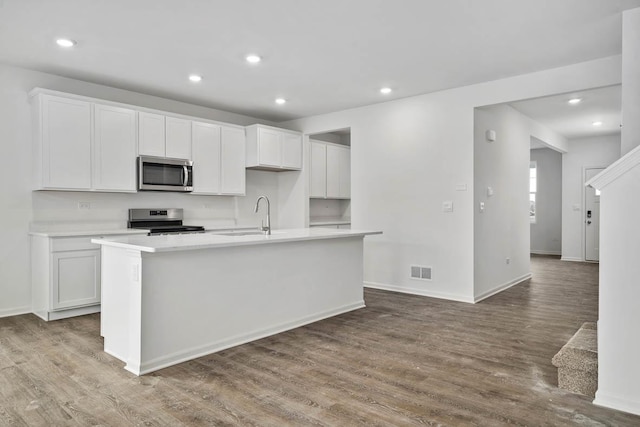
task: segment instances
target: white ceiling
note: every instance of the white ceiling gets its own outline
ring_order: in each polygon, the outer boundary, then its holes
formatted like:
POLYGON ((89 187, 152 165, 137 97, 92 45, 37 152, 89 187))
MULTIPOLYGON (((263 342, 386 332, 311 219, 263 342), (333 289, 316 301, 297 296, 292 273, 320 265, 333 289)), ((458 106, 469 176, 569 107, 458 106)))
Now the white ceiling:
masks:
POLYGON ((621 53, 621 11, 640 6, 639 0, 317 0, 0 0, 0 62, 277 121, 334 111, 571 64, 621 53), (53 41, 62 35, 79 42, 71 51, 58 48, 53 41), (264 60, 254 67, 243 61, 247 53, 258 53, 264 60), (197 85, 186 80, 189 73, 201 73, 205 79, 197 85), (378 93, 381 86, 393 87, 394 93, 385 96, 378 93), (283 97, 290 101, 281 107, 274 104, 275 97, 283 97))
POLYGON ((568 139, 572 139, 591 136, 618 134, 621 130, 621 85, 607 87, 581 91, 509 103, 512 107, 534 120, 550 128, 568 139), (580 98, 581 102, 574 105, 569 104, 568 100, 573 98, 580 98), (602 121, 602 126, 596 126, 592 124, 597 121, 602 121))

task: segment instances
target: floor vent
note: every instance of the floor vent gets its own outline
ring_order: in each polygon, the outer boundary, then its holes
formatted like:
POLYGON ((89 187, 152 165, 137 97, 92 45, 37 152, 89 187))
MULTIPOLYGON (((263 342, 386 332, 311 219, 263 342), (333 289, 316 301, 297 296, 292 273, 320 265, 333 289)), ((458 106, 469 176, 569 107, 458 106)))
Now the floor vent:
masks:
POLYGON ((411 266, 411 278, 425 280, 431 280, 432 278, 432 268, 430 267, 415 266, 411 266))

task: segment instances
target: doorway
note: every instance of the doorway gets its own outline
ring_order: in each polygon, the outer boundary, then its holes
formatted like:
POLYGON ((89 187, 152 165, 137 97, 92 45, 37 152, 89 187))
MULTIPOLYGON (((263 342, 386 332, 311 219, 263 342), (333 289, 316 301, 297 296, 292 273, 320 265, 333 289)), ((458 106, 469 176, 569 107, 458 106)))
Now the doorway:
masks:
MULTIPOLYGON (((585 213, 584 224, 585 246, 585 261, 599 262, 599 237, 600 223, 599 219, 600 213, 600 196, 599 191, 590 186, 585 188, 585 213)), ((604 168, 587 168, 585 171, 585 182, 586 182, 604 170, 604 168)))

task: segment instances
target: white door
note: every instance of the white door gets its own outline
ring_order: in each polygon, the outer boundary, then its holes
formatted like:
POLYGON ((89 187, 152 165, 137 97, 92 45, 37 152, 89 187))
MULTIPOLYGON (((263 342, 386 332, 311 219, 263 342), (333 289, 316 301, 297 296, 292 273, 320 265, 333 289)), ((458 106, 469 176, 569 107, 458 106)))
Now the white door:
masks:
POLYGON ((258 128, 258 163, 261 165, 266 166, 281 167, 281 152, 280 133, 269 129, 258 128))
MULTIPOLYGON (((599 261, 599 226, 600 204, 600 196, 593 187, 585 187, 585 209, 584 213, 585 227, 585 260, 590 261, 599 261)), ((599 168, 585 169, 585 182, 589 180, 602 171, 603 169, 599 168)))
POLYGON ((191 148, 192 138, 191 131, 191 121, 173 117, 165 117, 165 154, 167 158, 192 159, 191 148))
POLYGON ((220 126, 213 124, 198 122, 193 121, 192 124, 192 153, 194 165, 193 168, 193 194, 218 194, 220 191, 220 151, 221 137, 220 126))
POLYGON ((233 128, 229 127, 222 127, 221 152, 221 193, 226 194, 231 194, 244 195, 246 190, 245 146, 245 133, 244 129, 233 128))
POLYGON ((302 169, 302 136, 285 133, 282 136, 282 167, 290 169, 302 169))
POLYGON ((309 183, 310 189, 310 198, 325 198, 326 196, 327 168, 326 170, 326 144, 321 142, 310 141, 310 179, 309 183))
POLYGON ((94 104, 94 134, 93 157, 93 188, 97 190, 132 192, 136 192, 136 167, 135 163, 136 153, 136 112, 130 109, 94 104))
POLYGON ((161 157, 165 157, 165 117, 162 115, 152 113, 140 112, 138 114, 138 151, 140 155, 145 155, 161 157))

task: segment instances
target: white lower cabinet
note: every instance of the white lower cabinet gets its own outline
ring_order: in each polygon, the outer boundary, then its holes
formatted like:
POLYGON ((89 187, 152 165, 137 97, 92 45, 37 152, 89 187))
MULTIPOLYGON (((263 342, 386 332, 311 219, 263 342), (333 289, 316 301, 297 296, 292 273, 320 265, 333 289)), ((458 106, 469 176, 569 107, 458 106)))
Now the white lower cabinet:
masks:
POLYGON ((53 310, 67 309, 80 306, 95 305, 100 303, 100 249, 73 251, 65 251, 52 254, 52 283, 51 306, 53 310))
POLYGON ((91 243, 91 239, 102 236, 62 237, 52 237, 41 235, 31 235, 32 302, 32 312, 46 321, 61 319, 81 315, 99 312, 101 297, 101 254, 99 246, 91 243))

